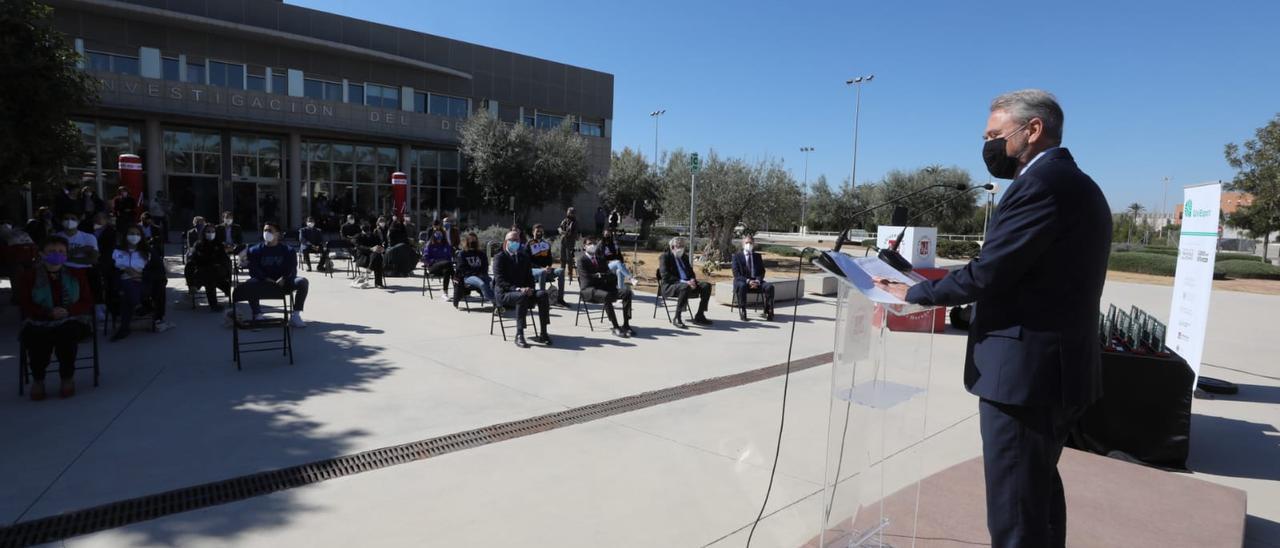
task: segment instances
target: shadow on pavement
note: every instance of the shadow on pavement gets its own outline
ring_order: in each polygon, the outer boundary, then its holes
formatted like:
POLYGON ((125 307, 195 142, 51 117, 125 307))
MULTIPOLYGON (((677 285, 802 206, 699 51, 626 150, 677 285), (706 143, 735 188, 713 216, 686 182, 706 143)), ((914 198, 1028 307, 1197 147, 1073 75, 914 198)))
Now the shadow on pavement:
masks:
POLYGON ((1225 476, 1280 481, 1280 432, 1271 424, 1197 414, 1193 414, 1191 421, 1191 445, 1187 468, 1197 472, 1225 476))

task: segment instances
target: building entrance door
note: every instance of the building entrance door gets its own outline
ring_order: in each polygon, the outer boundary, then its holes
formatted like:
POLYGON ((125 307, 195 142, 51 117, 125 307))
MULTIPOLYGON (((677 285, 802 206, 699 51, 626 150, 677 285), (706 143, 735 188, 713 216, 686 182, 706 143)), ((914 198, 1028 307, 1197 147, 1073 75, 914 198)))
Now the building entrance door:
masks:
POLYGON ((237 224, 249 234, 255 233, 260 226, 258 220, 257 183, 233 182, 233 198, 231 211, 237 224))
POLYGON ((217 177, 197 176, 186 176, 174 175, 168 177, 168 192, 172 202, 172 208, 170 224, 176 227, 185 227, 193 217, 198 215, 215 224, 220 222, 219 211, 219 183, 217 177))

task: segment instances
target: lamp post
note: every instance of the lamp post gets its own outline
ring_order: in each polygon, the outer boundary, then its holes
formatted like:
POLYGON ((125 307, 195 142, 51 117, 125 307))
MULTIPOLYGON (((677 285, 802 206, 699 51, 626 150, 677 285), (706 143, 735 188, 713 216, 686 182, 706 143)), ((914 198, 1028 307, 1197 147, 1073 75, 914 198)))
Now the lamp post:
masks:
POLYGON ((653 162, 655 174, 658 172, 659 152, 658 143, 658 133, 659 117, 665 114, 666 110, 663 109, 653 111, 649 114, 654 121, 654 130, 655 152, 653 162))
POLYGON ((1168 185, 1171 178, 1166 175, 1163 179, 1163 193, 1161 210, 1161 214, 1163 218, 1163 224, 1162 229, 1166 234, 1166 247, 1169 243, 1169 226, 1171 225, 1172 215, 1170 215, 1167 209, 1167 201, 1168 185))
POLYGON ((814 147, 808 146, 799 148, 804 155, 805 160, 802 202, 802 208, 799 229, 802 235, 805 229, 807 202, 808 195, 807 182, 807 175, 809 159, 809 153, 815 150, 814 147))
POLYGON ((855 111, 855 120, 853 136, 854 138, 852 163, 850 183, 850 187, 856 187, 856 169, 858 146, 858 140, 860 116, 860 100, 862 85, 873 80, 874 75, 868 75, 864 77, 860 76, 847 80, 845 84, 855 86, 856 90, 855 111))

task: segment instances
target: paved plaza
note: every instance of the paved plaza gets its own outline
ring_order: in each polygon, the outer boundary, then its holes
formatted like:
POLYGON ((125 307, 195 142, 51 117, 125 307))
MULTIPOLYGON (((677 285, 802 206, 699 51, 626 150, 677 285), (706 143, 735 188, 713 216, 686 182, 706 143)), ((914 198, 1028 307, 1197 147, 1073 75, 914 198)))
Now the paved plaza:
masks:
MULTIPOLYGON (((12 308, 6 306, 0 345, 0 436, 7 440, 0 454, 0 518, 6 525, 133 497, 459 432, 786 362, 793 303, 779 304, 777 322, 739 322, 727 307, 712 304, 710 328, 674 329, 647 294, 637 299, 634 324, 640 336, 624 340, 574 324, 573 310, 555 309, 551 330, 556 345, 522 350, 490 333, 488 312, 463 312, 419 294, 420 279, 389 278, 390 291, 352 289, 345 278, 308 273, 312 291, 305 311, 309 327, 295 330, 295 366, 274 352, 246 355, 242 372, 231 361, 230 330, 203 307, 192 312, 180 279, 170 279, 171 318, 179 327, 163 334, 139 332, 122 342, 102 344, 102 385, 93 389, 81 373, 75 398, 34 403, 15 394, 16 336, 12 308)), ((173 515, 67 540, 65 546, 742 546, 764 496, 772 462, 783 377, 774 377, 630 412, 250 499, 173 515)), ((1239 383, 1240 395, 1193 402, 1191 475, 1248 492, 1248 545, 1280 547, 1280 373, 1275 316, 1280 297, 1214 291, 1203 373, 1239 383)), ((797 547, 818 533, 831 369, 824 363, 792 374, 781 456, 766 516, 755 533, 753 546, 797 547)), ((950 332, 934 337, 926 438, 919 450, 924 476, 977 456, 980 451, 975 399, 961 387, 964 334, 950 332)), ((832 351, 834 298, 809 296, 795 309, 795 359, 832 351)), ((1161 317, 1167 312, 1171 287, 1115 282, 1107 285, 1103 304, 1137 305, 1161 317)))

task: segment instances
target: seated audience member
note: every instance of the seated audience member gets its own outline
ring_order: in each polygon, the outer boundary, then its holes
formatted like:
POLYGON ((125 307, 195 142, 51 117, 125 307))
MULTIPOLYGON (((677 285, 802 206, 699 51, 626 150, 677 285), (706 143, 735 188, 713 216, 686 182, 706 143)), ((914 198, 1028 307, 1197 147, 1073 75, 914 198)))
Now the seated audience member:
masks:
POLYGON ((532 266, 531 272, 540 290, 545 290, 547 282, 554 279, 557 283, 557 293, 555 304, 567 308, 568 304, 564 301, 565 269, 554 267, 554 260, 551 243, 544 239, 544 227, 540 224, 534 224, 533 229, 533 236, 524 247, 529 257, 529 261, 532 266))
POLYGON ((34 242, 42 242, 57 231, 53 224, 52 213, 47 206, 38 208, 34 217, 28 220, 24 227, 24 231, 31 237, 34 242))
POLYGON ((116 222, 116 228, 118 233, 123 233, 128 226, 136 225, 137 220, 138 198, 131 195, 127 187, 122 185, 117 188, 117 195, 112 201, 111 209, 114 215, 116 222))
POLYGON ((67 241, 67 259, 65 263, 65 268, 78 271, 86 281, 90 293, 91 303, 105 303, 104 289, 97 266, 100 257, 97 237, 92 233, 81 230, 79 219, 77 214, 73 212, 64 213, 61 223, 63 230, 59 235, 67 241))
POLYGON ((137 225, 128 227, 112 256, 117 277, 120 298, 118 314, 120 318, 120 326, 109 340, 117 341, 127 337, 131 332, 132 319, 138 308, 145 300, 151 308, 154 328, 158 332, 163 332, 177 326, 164 320, 166 303, 165 290, 167 279, 163 272, 163 260, 162 255, 151 250, 151 242, 143 239, 141 228, 137 225), (156 272, 158 264, 160 272, 156 272))
MULTIPOLYGON (((373 287, 384 288, 383 273, 383 253, 385 249, 381 244, 381 240, 367 222, 361 225, 361 232, 353 238, 356 251, 356 263, 358 267, 370 270, 373 274, 373 287)), ((363 289, 371 287, 367 274, 361 272, 353 282, 351 286, 363 289)))
POLYGON ((488 273, 489 269, 489 262, 488 257, 481 248, 478 237, 475 233, 467 233, 462 242, 462 250, 457 256, 454 276, 456 280, 453 304, 456 309, 467 288, 479 291, 488 302, 494 303, 494 296, 491 279, 488 273))
POLYGON ((596 237, 592 235, 585 235, 583 239, 583 255, 577 259, 577 269, 580 297, 586 302, 601 303, 612 326, 612 333, 616 336, 626 338, 634 335, 634 331, 629 324, 631 314, 633 293, 629 287, 617 288, 616 276, 609 268, 600 251, 596 237), (613 303, 622 300, 623 312, 623 325, 618 325, 613 303))
MULTIPOLYGON (((309 287, 308 279, 297 276, 297 262, 294 250, 282 242, 282 232, 274 221, 264 223, 261 243, 255 244, 248 249, 247 256, 249 279, 235 288, 237 293, 244 288, 260 288, 268 286, 294 293, 293 309, 289 321, 293 327, 307 327, 300 314, 304 309, 309 287)), ((264 319, 258 300, 252 299, 248 301, 255 321, 264 319)))
POLYGON ((635 277, 630 273, 625 264, 625 259, 621 249, 616 241, 614 229, 606 228, 602 238, 598 244, 601 248, 600 253, 607 262, 610 270, 615 273, 617 286, 619 290, 623 289, 628 283, 634 285, 635 277))
POLYGON ((98 283, 101 288, 102 292, 94 294, 100 298, 95 301, 95 314, 99 322, 105 322, 107 308, 115 309, 118 304, 118 278, 115 274, 114 261, 113 255, 119 241, 119 236, 112 221, 105 212, 99 212, 93 219, 93 234, 97 242, 98 254, 98 260, 95 265, 94 274, 98 281, 90 280, 91 287, 98 283))
POLYGON ((764 297, 764 313, 766 320, 772 321, 773 317, 774 291, 773 285, 765 280, 765 268, 761 255, 754 251, 754 238, 750 234, 743 238, 742 248, 744 252, 735 254, 732 260, 733 286, 739 308, 739 316, 742 321, 747 321, 746 307, 748 293, 761 293, 764 297))
POLYGON ((437 231, 428 235, 428 240, 423 249, 421 259, 424 269, 424 276, 433 276, 441 278, 443 286, 441 300, 450 300, 449 291, 449 284, 453 274, 454 248, 446 242, 442 231, 437 231))
POLYGON ((393 217, 387 224, 383 233, 387 271, 395 276, 410 276, 418 259, 418 254, 412 243, 406 226, 401 218, 393 217))
POLYGON ((361 225, 356 220, 356 216, 349 214, 346 218, 346 222, 340 227, 339 232, 342 239, 350 241, 352 240, 361 233, 361 225))
POLYGON ((529 348, 524 336, 524 329, 529 308, 537 304, 542 332, 531 340, 548 345, 553 344, 546 329, 549 323, 549 297, 545 291, 536 289, 528 256, 521 252, 520 234, 516 231, 507 232, 502 251, 494 257, 494 280, 496 303, 504 307, 515 308, 516 326, 515 345, 521 348, 529 348))
POLYGON ((80 189, 78 198, 82 215, 82 219, 86 222, 93 218, 99 213, 106 213, 105 205, 102 199, 96 196, 96 191, 90 186, 85 186, 80 189))
POLYGON ((699 325, 709 325, 713 323, 705 317, 711 293, 711 284, 698 281, 687 251, 687 242, 682 236, 670 239, 669 245, 670 249, 659 256, 660 293, 667 298, 677 298, 677 307, 672 323, 677 327, 682 329, 687 327, 681 319, 682 311, 688 307, 690 295, 697 295, 700 299, 698 311, 691 321, 699 325))
MULTIPOLYGON (((189 255, 197 244, 204 240, 204 230, 206 223, 204 216, 195 216, 192 220, 192 225, 190 229, 185 232, 184 239, 186 246, 186 253, 189 255)), ((215 229, 215 235, 217 234, 215 229)))
POLYGON ((317 227, 315 219, 309 216, 306 220, 306 225, 299 230, 300 251, 307 271, 312 271, 310 254, 320 254, 320 260, 317 267, 322 272, 330 269, 328 250, 324 233, 321 229, 317 227))
MULTIPOLYGON (((418 234, 416 225, 411 220, 407 211, 399 217, 399 221, 401 224, 406 235, 406 240, 411 244, 415 243, 414 236, 418 234)), ((457 243, 452 243, 453 247, 457 247, 457 243)))
POLYGON ((218 225, 218 232, 220 241, 223 245, 227 254, 238 254, 245 249, 241 226, 234 222, 234 217, 230 211, 224 211, 222 214, 222 224, 218 225))
POLYGON ((456 223, 448 215, 444 215, 442 219, 441 226, 444 232, 446 241, 456 248, 460 247, 464 241, 460 230, 456 223))
POLYGON ((196 290, 203 288, 211 311, 221 311, 222 307, 217 300, 217 290, 221 289, 229 300, 231 296, 231 286, 230 282, 231 264, 229 257, 218 240, 217 227, 205 224, 201 240, 193 246, 187 264, 188 270, 187 274, 188 286, 196 290))
MULTIPOLYGON (((139 218, 139 225, 142 231, 143 238, 149 241, 155 239, 160 239, 159 244, 163 244, 163 233, 160 227, 149 212, 143 212, 139 218)), ((163 254, 163 247, 154 248, 163 254)))
POLYGON ((91 295, 83 270, 67 269, 64 265, 67 259, 67 241, 59 236, 51 236, 41 245, 41 257, 34 267, 24 272, 15 288, 19 290, 18 299, 23 315, 23 323, 20 336, 27 355, 27 365, 33 380, 29 397, 34 401, 44 400, 46 393, 44 383, 46 369, 51 360, 51 355, 56 355, 59 362, 60 396, 64 398, 74 395, 73 377, 79 340, 90 334, 88 314, 93 312, 91 295))

